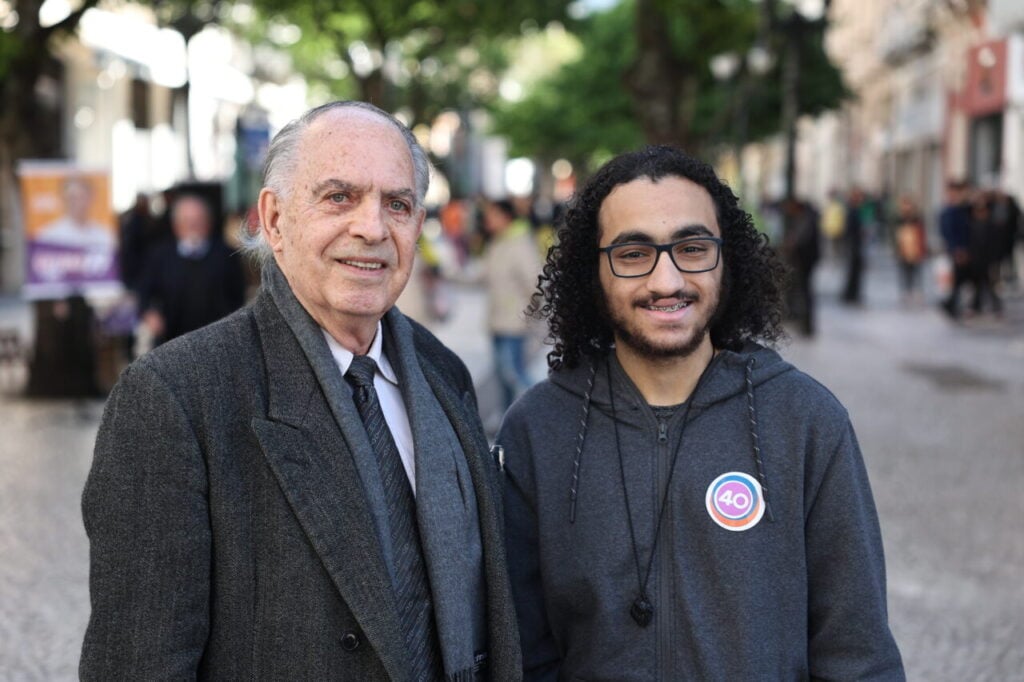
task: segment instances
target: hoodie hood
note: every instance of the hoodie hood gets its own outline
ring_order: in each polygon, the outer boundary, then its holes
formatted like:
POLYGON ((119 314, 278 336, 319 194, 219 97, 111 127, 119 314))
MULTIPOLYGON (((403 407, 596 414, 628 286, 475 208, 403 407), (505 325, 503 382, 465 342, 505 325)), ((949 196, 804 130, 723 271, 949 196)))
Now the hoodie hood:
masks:
MULTIPOLYGON (((712 363, 707 376, 693 396, 694 409, 704 408, 732 397, 748 389, 748 380, 754 388, 786 372, 793 371, 794 367, 779 356, 777 352, 749 341, 739 352, 726 350, 719 351, 712 363)), ((619 393, 626 397, 616 397, 617 406, 637 408, 642 397, 611 352, 604 357, 585 362, 578 367, 551 372, 549 378, 553 383, 574 395, 584 398, 590 392, 589 399, 593 405, 603 410, 609 410, 611 402, 609 387, 604 377, 604 362, 611 361, 613 381, 616 385, 624 382, 630 389, 619 393)))
MULTIPOLYGON (((749 341, 739 352, 724 350, 716 354, 691 395, 683 428, 704 409, 744 393, 748 406, 747 426, 750 434, 751 452, 764 497, 768 520, 774 521, 769 494, 769 482, 765 472, 761 451, 755 392, 757 387, 795 368, 774 351, 749 341)), ((570 523, 575 522, 576 504, 579 493, 578 485, 582 463, 582 455, 592 406, 624 422, 639 425, 645 418, 642 406, 644 399, 613 354, 609 353, 577 368, 552 372, 549 378, 552 383, 579 397, 581 407, 570 491, 570 523), (611 392, 614 386, 616 409, 612 410, 611 392)))

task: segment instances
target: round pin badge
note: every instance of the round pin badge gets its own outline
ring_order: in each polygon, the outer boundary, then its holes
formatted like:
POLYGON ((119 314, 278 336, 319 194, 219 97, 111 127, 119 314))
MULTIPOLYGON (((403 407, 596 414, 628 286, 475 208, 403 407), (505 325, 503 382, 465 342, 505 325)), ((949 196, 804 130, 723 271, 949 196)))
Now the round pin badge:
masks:
POLYGON ((719 476, 709 485, 706 495, 706 508, 713 521, 721 527, 731 531, 742 531, 750 529, 760 521, 765 509, 762 490, 758 481, 750 475, 740 472, 729 472, 719 476))

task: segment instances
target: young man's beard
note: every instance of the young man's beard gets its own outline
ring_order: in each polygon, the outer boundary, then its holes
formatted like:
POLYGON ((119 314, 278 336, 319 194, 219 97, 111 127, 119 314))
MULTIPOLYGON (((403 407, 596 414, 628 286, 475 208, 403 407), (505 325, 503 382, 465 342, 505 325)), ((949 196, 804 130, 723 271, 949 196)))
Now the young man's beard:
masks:
POLYGON ((700 347, 708 333, 712 323, 721 305, 717 304, 715 308, 700 327, 696 328, 685 338, 677 342, 665 344, 657 344, 640 332, 632 329, 627 321, 618 319, 613 314, 609 315, 614 335, 617 341, 629 347, 637 354, 652 360, 661 360, 689 356, 700 347))
MULTIPOLYGON (((724 312, 729 289, 729 277, 724 273, 718 292, 717 299, 706 318, 700 326, 695 328, 689 336, 675 343, 657 344, 640 332, 632 329, 628 320, 618 318, 609 307, 606 300, 602 299, 603 312, 616 340, 627 346, 640 356, 653 360, 662 360, 689 356, 698 349, 712 328, 720 319, 724 312)), ((677 292, 678 297, 693 298, 677 292)), ((694 298, 692 304, 698 303, 699 299, 694 298)))

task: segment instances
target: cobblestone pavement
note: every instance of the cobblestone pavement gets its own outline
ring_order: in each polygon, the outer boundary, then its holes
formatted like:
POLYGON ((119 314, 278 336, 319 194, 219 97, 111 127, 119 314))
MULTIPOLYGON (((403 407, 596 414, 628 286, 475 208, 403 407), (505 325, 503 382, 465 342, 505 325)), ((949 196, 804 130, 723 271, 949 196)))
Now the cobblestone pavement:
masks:
MULTIPOLYGON (((834 391, 849 410, 862 445, 880 513, 887 555, 891 625, 903 652, 909 679, 939 682, 1021 679, 1024 668, 1024 588, 1020 576, 1024 563, 1024 496, 1019 492, 1024 481, 1024 298, 1011 299, 1007 318, 999 321, 984 317, 953 326, 931 307, 904 308, 897 303, 894 279, 883 267, 868 272, 867 305, 862 309, 843 308, 834 303, 839 272, 825 267, 818 278, 821 295, 820 335, 812 340, 794 339, 781 353, 834 391)), ((73 680, 88 609, 87 546, 78 503, 103 402, 29 401, 10 395, 0 397, 0 681, 73 680)), ((481 405, 488 413, 496 403, 488 384, 488 342, 479 335, 481 298, 476 292, 459 291, 454 319, 439 332, 462 353, 481 386, 481 405)))
POLYGON ((79 509, 79 497, 91 460, 92 445, 102 407, 102 402, 29 401, 0 397, 0 587, 0 681, 19 682, 77 679, 77 658, 88 616, 88 547, 79 509))

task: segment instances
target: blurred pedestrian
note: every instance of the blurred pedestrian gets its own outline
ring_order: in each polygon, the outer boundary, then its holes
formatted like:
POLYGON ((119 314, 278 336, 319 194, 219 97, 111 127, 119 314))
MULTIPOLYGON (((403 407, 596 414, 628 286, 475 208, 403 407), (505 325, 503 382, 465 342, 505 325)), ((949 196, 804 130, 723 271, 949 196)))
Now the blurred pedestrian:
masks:
POLYGON ((904 679, 900 656, 888 626, 881 534, 864 466, 847 412, 828 391, 757 342, 779 341, 783 267, 736 198, 708 166, 670 147, 651 147, 611 159, 582 187, 546 263, 535 311, 547 319, 554 343, 548 379, 533 388, 509 410, 497 439, 505 454, 505 513, 509 559, 528 680, 647 680, 904 679))
POLYGON ((991 220, 997 236, 997 261, 993 268, 997 269, 995 280, 998 284, 1001 281, 1012 283, 1017 282, 1017 273, 1015 259, 1015 246, 1021 234, 1021 210, 1016 200, 1006 192, 997 188, 991 193, 990 200, 991 220))
POLYGON ((997 315, 1002 314, 1002 301, 996 289, 996 269, 1000 260, 1002 246, 1002 236, 992 218, 987 195, 979 193, 972 200, 970 206, 969 237, 969 259, 973 292, 971 311, 976 314, 981 313, 986 304, 991 304, 992 311, 997 315))
POLYGON ((440 256, 437 249, 422 231, 417 241, 417 256, 415 260, 409 282, 396 302, 403 314, 430 328, 436 324, 446 322, 450 313, 450 302, 445 284, 440 256))
POLYGON ((503 200, 486 200, 483 204, 483 223, 487 238, 483 259, 483 276, 488 296, 488 327, 491 335, 496 370, 502 390, 503 404, 506 408, 533 383, 527 370, 526 349, 530 326, 524 312, 535 288, 540 270, 538 248, 529 223, 517 213, 511 201, 503 200))
POLYGON ((213 236, 213 218, 209 207, 199 195, 183 194, 176 198, 171 208, 171 225, 175 240, 160 245, 151 253, 139 286, 139 306, 142 322, 157 345, 218 320, 242 306, 245 295, 245 278, 239 256, 231 252, 222 240, 213 236))
POLYGON ((155 222, 151 213, 149 197, 144 193, 137 193, 134 204, 120 217, 119 267, 122 282, 129 291, 138 293, 149 252, 153 245, 155 231, 155 222))
POLYGON ((423 219, 430 164, 411 132, 392 116, 364 102, 335 102, 312 110, 280 131, 270 143, 258 202, 261 228, 253 249, 263 260, 263 286, 254 303, 224 320, 156 349, 128 368, 107 403, 83 500, 83 517, 90 541, 92 612, 84 641, 80 671, 82 680, 438 680, 515 679, 520 659, 499 523, 497 465, 489 455, 469 373, 463 363, 431 334, 392 307, 409 276, 423 219))
POLYGON ((839 250, 839 245, 845 230, 846 207, 842 199, 842 193, 837 189, 831 189, 828 194, 828 198, 821 219, 821 228, 826 240, 827 246, 826 250, 828 258, 833 258, 839 250))
POLYGON ((866 204, 864 192, 858 187, 851 189, 848 199, 847 210, 844 222, 843 243, 847 264, 845 282, 841 298, 842 302, 851 305, 860 305, 862 301, 862 282, 864 267, 864 252, 866 244, 868 226, 865 221, 866 204))
POLYGON ((811 205, 794 197, 784 199, 782 206, 783 236, 781 253, 790 270, 790 276, 787 289, 786 306, 789 317, 797 322, 801 334, 807 337, 813 336, 815 329, 813 278, 814 269, 820 258, 820 220, 818 214, 811 205))
POLYGON ((460 270, 465 266, 469 255, 469 245, 467 235, 467 217, 466 200, 452 199, 440 208, 438 217, 441 223, 444 236, 453 249, 456 265, 460 270))
POLYGON ((82 295, 75 294, 65 299, 35 302, 35 343, 29 366, 29 378, 26 391, 29 396, 67 398, 95 397, 103 394, 98 382, 97 361, 97 326, 93 309, 82 295))
POLYGON ((903 301, 907 303, 924 301, 921 279, 921 268, 927 257, 928 251, 926 233, 922 216, 915 200, 907 194, 899 198, 894 235, 897 258, 899 264, 901 288, 903 301))
POLYGON ((960 299, 960 292, 963 286, 970 283, 973 274, 970 255, 971 210, 968 200, 968 184, 959 180, 950 180, 946 186, 946 201, 939 214, 939 228, 945 244, 952 271, 952 285, 949 295, 942 303, 942 307, 951 318, 957 319, 961 316, 960 299))

